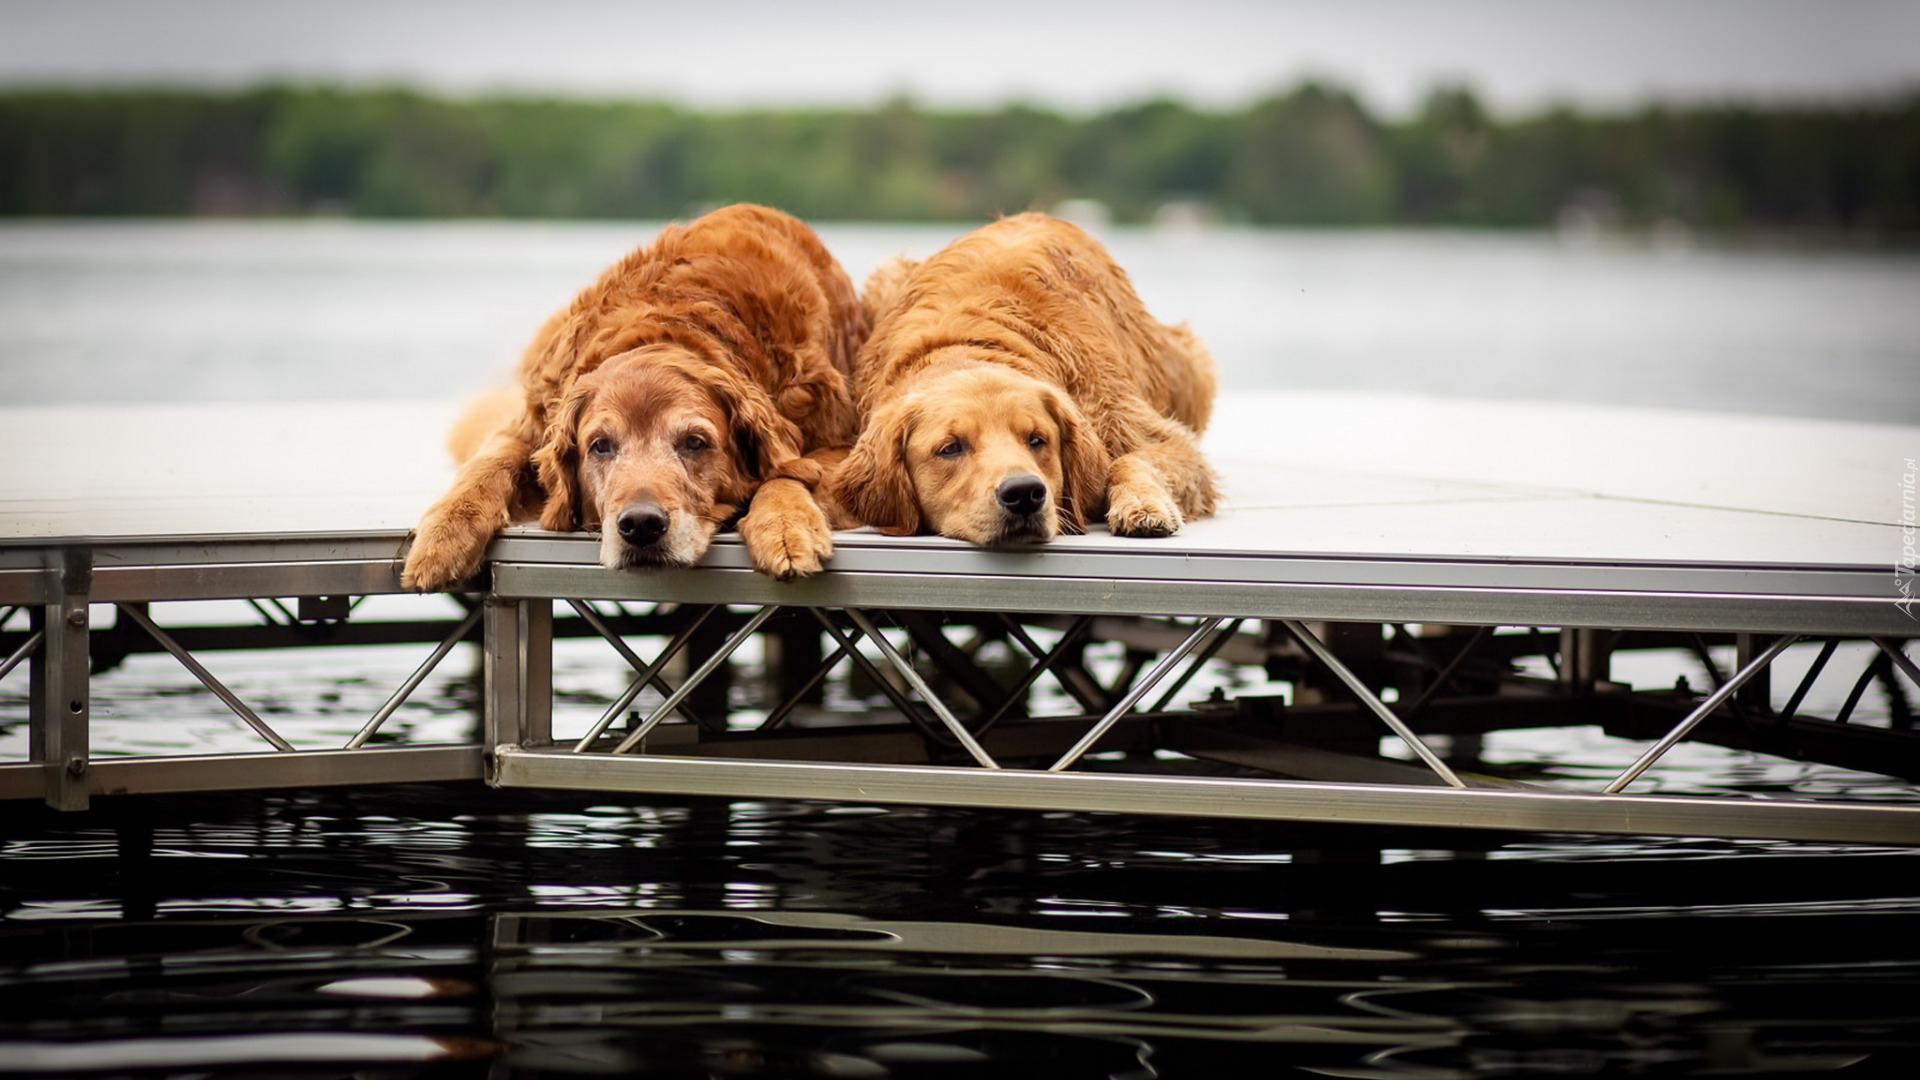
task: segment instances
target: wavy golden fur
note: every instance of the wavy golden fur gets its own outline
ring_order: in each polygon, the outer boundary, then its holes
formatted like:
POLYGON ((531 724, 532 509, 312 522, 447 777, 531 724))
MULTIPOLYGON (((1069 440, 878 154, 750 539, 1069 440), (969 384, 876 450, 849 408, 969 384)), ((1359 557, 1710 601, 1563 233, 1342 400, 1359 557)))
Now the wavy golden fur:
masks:
POLYGON ((846 274, 806 225, 779 211, 741 203, 664 230, 653 243, 620 260, 541 327, 520 362, 518 405, 494 395, 477 402, 451 438, 461 465, 453 488, 427 511, 416 530, 403 572, 402 583, 420 590, 448 588, 473 575, 492 536, 512 521, 536 518, 550 530, 602 532, 602 563, 608 566, 688 565, 702 557, 715 531, 750 507, 738 525, 754 567, 782 579, 817 571, 831 552, 831 533, 810 489, 855 436, 856 420, 847 380, 869 324, 846 274))
POLYGON ((855 395, 863 416, 861 437, 824 483, 822 497, 853 517, 895 535, 929 531, 982 544, 1047 540, 1101 518, 1120 536, 1165 536, 1216 509, 1217 484, 1196 443, 1211 414, 1217 376, 1210 356, 1185 326, 1167 326, 1150 317, 1123 271, 1093 237, 1066 221, 1030 212, 1001 220, 966 235, 923 262, 895 261, 876 270, 862 295, 874 327, 856 365, 855 395))

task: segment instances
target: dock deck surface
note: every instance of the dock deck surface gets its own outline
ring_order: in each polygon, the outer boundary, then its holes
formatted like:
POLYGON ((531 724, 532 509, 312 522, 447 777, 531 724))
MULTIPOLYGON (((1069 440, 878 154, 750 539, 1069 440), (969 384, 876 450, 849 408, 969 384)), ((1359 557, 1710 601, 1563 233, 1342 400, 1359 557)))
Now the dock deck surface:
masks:
MULTIPOLYGON (((1233 394, 1222 399, 1204 445, 1224 480, 1223 511, 1164 540, 1117 539, 1102 531, 1058 540, 1049 553, 1127 553, 1160 559, 1202 555, 1381 557, 1396 559, 1509 559, 1592 564, 1888 570, 1900 553, 1900 479, 1904 461, 1920 453, 1920 427, 1698 413, 1316 393, 1233 394)), ((367 401, 308 404, 58 407, 0 410, 0 453, 15 464, 0 491, 0 536, 10 542, 404 533, 453 477, 441 443, 456 403, 367 401)), ((841 535, 841 545, 970 553, 966 546, 933 538, 889 538, 861 531, 841 535)), ((726 566, 736 557, 723 543, 711 558, 726 566)))

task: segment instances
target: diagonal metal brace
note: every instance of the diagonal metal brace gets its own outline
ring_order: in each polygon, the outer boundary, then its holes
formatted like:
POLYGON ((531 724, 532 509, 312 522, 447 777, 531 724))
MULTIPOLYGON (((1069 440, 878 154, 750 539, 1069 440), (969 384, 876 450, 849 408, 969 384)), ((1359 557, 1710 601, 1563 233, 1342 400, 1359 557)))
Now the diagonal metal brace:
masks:
POLYGON ((838 646, 836 655, 843 653, 865 673, 900 712, 924 737, 943 747, 958 744, 949 742, 950 737, 944 729, 926 719, 908 696, 897 687, 866 654, 858 649, 855 642, 865 634, 857 629, 851 638, 820 609, 810 607, 808 610, 838 646))
POLYGON ((1755 675, 1764 669, 1789 646, 1799 640, 1800 635, 1786 635, 1777 639, 1764 651, 1723 683, 1654 745, 1603 789, 1604 794, 1617 794, 1682 739, 1709 714, 1727 700, 1755 675))
POLYGON ((1920 669, 1898 644, 1885 637, 1874 637, 1873 640, 1904 673, 1915 683, 1916 687, 1920 687, 1920 669))
POLYGON ((821 683, 839 663, 850 655, 850 645, 836 645, 834 652, 826 657, 815 668, 811 675, 782 702, 765 717, 755 731, 769 731, 780 727, 795 708, 799 706, 810 691, 821 683))
POLYGON ((1006 613, 1001 613, 998 618, 1011 639, 1020 644, 1030 657, 1039 662, 1054 678, 1057 684, 1083 708, 1090 712, 1108 707, 1112 700, 1096 684, 1090 688, 1077 680, 1052 669, 1070 656, 1069 643, 1087 632, 1094 622, 1094 616, 1088 614, 1078 615, 1061 640, 1052 650, 1043 650, 1017 621, 1006 613))
MULTIPOLYGON (((720 609, 720 605, 706 607, 685 629, 671 639, 650 666, 640 664, 637 657, 620 641, 615 647, 639 673, 622 694, 614 700, 590 729, 572 748, 573 753, 584 753, 632 702, 644 688, 656 680, 659 671, 681 651, 707 619, 720 609)), ((605 631, 600 631, 611 642, 617 642, 617 636, 608 636, 605 631)), ((589 623, 599 629, 592 619, 589 623)))
POLYGON ((1062 771, 1074 763, 1103 736, 1144 695, 1225 621, 1225 617, 1211 617, 1202 620, 1192 633, 1132 687, 1112 709, 1071 748, 1049 768, 1049 773, 1062 771))
POLYGON ((442 640, 429 656, 387 700, 362 728, 345 744, 345 749, 352 750, 361 748, 411 695, 425 679, 466 635, 481 617, 482 609, 475 607, 461 622, 452 633, 442 640))
POLYGON ((278 751, 291 752, 296 749, 279 735, 183 647, 149 618, 136 604, 116 603, 118 610, 141 626, 153 639, 177 659, 209 690, 222 700, 235 714, 269 742, 278 751))
POLYGON ((1052 649, 1043 654, 1016 624, 1011 624, 1024 648, 1029 650, 1033 662, 1015 686, 1008 691, 1005 699, 998 708, 979 724, 978 731, 983 733, 999 721, 1015 704, 1020 702, 1035 683, 1044 675, 1052 674, 1057 682, 1066 688, 1065 681, 1051 669, 1075 644, 1093 623, 1093 615, 1081 615, 1072 623, 1052 649))
POLYGON ((46 635, 43 630, 35 630, 28 637, 6 660, 0 663, 0 680, 10 673, 24 660, 34 652, 46 635))
MULTIPOLYGON (((674 689, 658 674, 669 660, 690 641, 695 631, 718 609, 718 605, 707 607, 688 628, 672 638, 659 658, 651 664, 642 660, 592 606, 579 599, 568 599, 569 606, 624 659, 634 671, 647 673, 648 682, 663 698, 671 694, 674 689)), ((699 718, 683 704, 679 711, 688 722, 700 723, 699 718)), ((613 709, 607 716, 608 721, 625 707, 624 702, 620 708, 613 709)))
POLYGON ((861 636, 857 629, 851 639, 819 607, 809 607, 805 610, 828 634, 837 648, 835 655, 843 653, 852 659, 852 663, 868 676, 906 720, 928 738, 935 740, 944 737, 940 730, 928 722, 894 683, 871 662, 854 644, 861 636))
POLYGON ((768 605, 758 611, 732 635, 695 671, 647 718, 613 749, 613 754, 624 754, 637 744, 689 694, 753 635, 766 620, 779 610, 779 605, 768 605))
POLYGON ((1337 677, 1438 775, 1451 787, 1464 789, 1467 785, 1390 709, 1299 620, 1282 619, 1280 624, 1337 677))
POLYGON ((1205 666, 1215 656, 1231 641, 1243 619, 1235 618, 1224 625, 1199 653, 1195 660, 1150 708, 1151 713, 1165 711, 1179 693, 1205 666))
POLYGON ((936 695, 912 666, 861 612, 851 608, 845 608, 846 614, 867 637, 873 640, 886 658, 909 684, 923 699, 960 743, 979 764, 988 769, 1000 769, 998 765, 936 695))

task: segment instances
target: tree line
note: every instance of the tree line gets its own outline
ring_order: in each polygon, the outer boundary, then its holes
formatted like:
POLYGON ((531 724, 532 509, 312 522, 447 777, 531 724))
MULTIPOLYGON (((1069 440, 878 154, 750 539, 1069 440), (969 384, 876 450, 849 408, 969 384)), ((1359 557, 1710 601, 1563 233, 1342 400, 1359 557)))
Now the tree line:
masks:
POLYGON ((1920 234, 1920 94, 1847 104, 1655 106, 1617 115, 1560 110, 1496 119, 1466 87, 1437 88, 1412 117, 1383 121, 1342 88, 1310 81, 1240 109, 1207 111, 1164 99, 1077 117, 1019 104, 988 111, 943 111, 899 99, 871 109, 698 111, 661 103, 494 97, 458 101, 405 90, 269 87, 240 92, 8 90, 0 93, 0 215, 338 214, 379 217, 671 218, 734 199, 763 202, 821 220, 973 220, 1077 198, 1101 200, 1123 222, 1174 212, 1270 225, 1545 226, 1573 213, 1630 226, 1670 221, 1705 230, 1780 230, 1909 237, 1920 234))

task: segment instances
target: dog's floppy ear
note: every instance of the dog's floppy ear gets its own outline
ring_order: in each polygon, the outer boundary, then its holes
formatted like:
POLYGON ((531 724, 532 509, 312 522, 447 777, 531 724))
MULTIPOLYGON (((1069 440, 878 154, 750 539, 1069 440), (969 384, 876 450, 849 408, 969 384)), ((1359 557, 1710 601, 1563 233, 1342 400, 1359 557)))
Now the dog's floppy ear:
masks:
POLYGON ((540 484, 546 493, 546 500, 541 515, 541 527, 550 531, 574 531, 580 528, 579 449, 577 443, 579 420, 593 394, 592 387, 576 382, 549 414, 543 442, 532 454, 540 484))
POLYGON ((908 406, 896 401, 872 415, 847 457, 829 473, 823 483, 823 498, 837 504, 863 524, 872 525, 887 535, 911 535, 920 531, 921 519, 907 464, 905 442, 911 430, 912 412, 908 406))
POLYGON ((780 465, 800 456, 802 436, 798 426, 781 413, 764 390, 717 366, 701 375, 701 381, 726 413, 734 449, 741 469, 756 482, 771 477, 780 465))
POLYGON ((1046 404, 1059 428, 1063 487, 1058 504, 1063 531, 1071 533, 1085 533, 1087 518, 1103 515, 1106 510, 1106 492, 1111 459, 1084 413, 1063 393, 1051 389, 1046 404))

